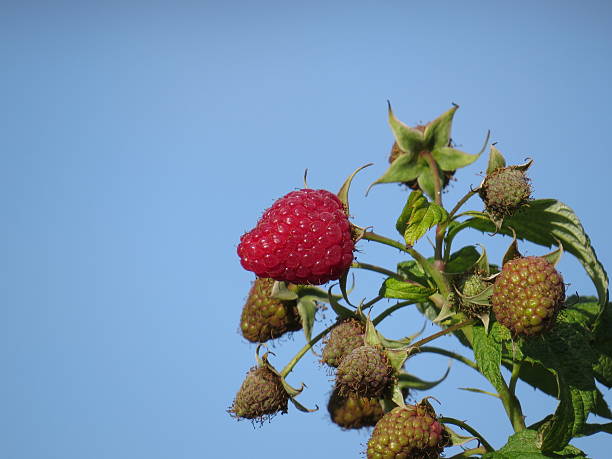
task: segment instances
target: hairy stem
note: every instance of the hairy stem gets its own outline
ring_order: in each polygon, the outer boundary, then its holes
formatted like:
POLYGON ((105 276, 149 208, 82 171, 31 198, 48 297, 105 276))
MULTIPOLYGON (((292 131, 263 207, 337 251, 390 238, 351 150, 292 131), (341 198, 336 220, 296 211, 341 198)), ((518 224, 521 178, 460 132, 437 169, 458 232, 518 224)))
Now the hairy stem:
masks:
POLYGON ((316 343, 331 331, 336 324, 332 324, 313 338, 308 342, 302 348, 282 370, 280 373, 281 377, 285 378, 293 369, 299 361, 316 343))
POLYGON ((513 361, 511 377, 509 385, 509 390, 512 396, 515 396, 515 392, 516 386, 519 376, 522 363, 523 362, 519 362, 513 361))
POLYGON ((419 264, 424 271, 432 278, 439 290, 443 297, 446 298, 451 292, 451 290, 447 280, 442 272, 435 268, 426 258, 413 248, 409 246, 406 250, 419 264))
POLYGON ((446 417, 442 417, 438 420, 445 424, 455 425, 461 428, 469 433, 473 436, 477 438, 485 448, 487 452, 491 452, 495 450, 478 431, 463 421, 454 418, 446 417))

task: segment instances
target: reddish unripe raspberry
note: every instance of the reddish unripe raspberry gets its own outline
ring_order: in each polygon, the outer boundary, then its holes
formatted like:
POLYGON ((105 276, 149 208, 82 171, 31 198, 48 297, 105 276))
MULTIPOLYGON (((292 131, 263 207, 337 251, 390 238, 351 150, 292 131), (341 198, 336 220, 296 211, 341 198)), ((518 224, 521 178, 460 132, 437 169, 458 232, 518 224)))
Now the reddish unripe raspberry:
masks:
POLYGON ((535 335, 544 331, 552 325, 565 299, 565 288, 562 277, 552 264, 542 257, 525 257, 511 260, 504 264, 501 272, 495 282, 491 303, 497 320, 515 335, 535 335))
POLYGON ((300 330, 302 326, 297 308, 297 300, 285 301, 278 300, 271 297, 271 291, 274 281, 267 278, 257 278, 253 284, 241 314, 240 327, 243 337, 252 342, 265 342, 279 337, 288 332, 300 330))
POLYGON ((385 414, 375 426, 367 446, 367 459, 421 459, 438 458, 443 449, 448 443, 448 436, 441 423, 437 420, 432 408, 428 403, 413 405, 409 405, 402 407, 397 407, 385 414))
POLYGON ((351 227, 343 205, 336 195, 326 190, 303 189, 292 192, 277 200, 270 208, 266 210, 254 229, 242 236, 237 251, 243 267, 259 276, 299 284, 310 284, 317 285, 338 279, 347 271, 353 260, 354 243, 352 238, 351 227))
POLYGON ((322 352, 322 362, 332 367, 337 368, 344 357, 356 348, 364 345, 364 339, 365 327, 359 320, 352 319, 346 319, 338 323, 324 340, 325 345, 322 352))

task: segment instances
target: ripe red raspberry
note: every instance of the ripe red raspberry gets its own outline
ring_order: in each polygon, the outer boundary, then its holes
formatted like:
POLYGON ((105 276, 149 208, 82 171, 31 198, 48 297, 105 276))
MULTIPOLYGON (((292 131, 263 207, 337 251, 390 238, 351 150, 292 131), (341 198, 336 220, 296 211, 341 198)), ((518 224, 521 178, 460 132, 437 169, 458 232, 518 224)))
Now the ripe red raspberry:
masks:
POLYGON ((352 238, 351 227, 343 205, 336 195, 326 190, 303 189, 292 192, 277 200, 270 208, 266 210, 254 229, 242 236, 237 251, 243 267, 259 276, 299 284, 323 284, 331 280, 339 279, 350 266, 353 260, 354 243, 352 238))

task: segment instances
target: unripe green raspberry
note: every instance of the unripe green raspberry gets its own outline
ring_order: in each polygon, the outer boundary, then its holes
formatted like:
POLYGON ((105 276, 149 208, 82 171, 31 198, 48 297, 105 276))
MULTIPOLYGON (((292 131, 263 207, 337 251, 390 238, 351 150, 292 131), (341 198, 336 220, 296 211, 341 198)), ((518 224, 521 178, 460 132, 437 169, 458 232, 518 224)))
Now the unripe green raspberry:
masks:
POLYGON ((331 331, 324 341, 324 345, 322 353, 322 362, 332 367, 337 368, 344 357, 353 350, 358 347, 363 346, 364 342, 364 335, 365 329, 362 323, 355 319, 350 318, 339 322, 331 331))
POLYGON ((337 370, 336 379, 336 386, 342 395, 352 393, 363 397, 380 398, 390 389, 394 379, 394 372, 384 351, 374 346, 365 345, 355 349, 342 360, 337 370))
POLYGON ((531 187, 525 173, 519 168, 510 166, 510 167, 499 168, 487 176, 480 191, 480 195, 485 204, 486 210, 496 217, 499 218, 513 214, 518 208, 529 201, 531 194, 531 187))
POLYGON ((459 309, 463 312, 470 316, 478 315, 486 312, 490 310, 490 306, 475 303, 469 300, 470 297, 474 297, 480 294, 490 286, 490 283, 486 281, 478 274, 470 274, 462 281, 460 286, 461 290, 460 302, 459 309))
POLYGON ((269 297, 275 280, 267 278, 259 278, 254 281, 241 314, 240 328, 244 338, 252 342, 265 342, 271 339, 277 338, 288 332, 300 330, 302 326, 297 309, 297 304, 296 300, 288 301, 282 301, 269 297))
POLYGON ((516 258, 503 265, 502 270, 495 282, 491 302, 497 321, 508 328, 515 335, 536 335, 551 327, 557 314, 563 305, 565 298, 565 288, 562 277, 555 267, 543 257, 533 257, 516 258))
POLYGON ((233 417, 262 421, 267 419, 279 412, 286 413, 288 404, 288 395, 283 386, 280 377, 265 366, 251 368, 240 388, 232 405, 228 411, 233 417))
POLYGON ((397 407, 385 414, 381 420, 375 426, 367 446, 367 459, 422 459, 439 458, 443 449, 449 442, 448 436, 443 426, 436 418, 435 413, 429 404, 425 402, 417 405, 409 405, 402 407, 397 407))
POLYGON ((381 419, 384 413, 380 403, 378 399, 362 397, 353 394, 341 395, 336 388, 330 397, 328 404, 328 411, 333 422, 344 429, 358 429, 373 426, 381 419))

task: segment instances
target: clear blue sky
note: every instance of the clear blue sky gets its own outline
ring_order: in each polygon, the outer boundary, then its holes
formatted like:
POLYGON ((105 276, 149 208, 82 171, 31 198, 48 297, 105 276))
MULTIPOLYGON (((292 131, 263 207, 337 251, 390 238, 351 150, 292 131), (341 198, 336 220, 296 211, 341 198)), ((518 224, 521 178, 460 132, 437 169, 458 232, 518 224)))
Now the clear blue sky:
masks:
MULTIPOLYGON (((300 399, 306 405, 323 407, 314 415, 291 411, 259 429, 232 420, 226 412, 256 351, 238 335, 238 317, 252 277, 241 268, 234 250, 238 239, 276 198, 302 185, 303 170, 308 167, 310 186, 336 190, 346 175, 362 164, 375 162, 355 180, 351 200, 355 223, 390 235, 406 195, 395 185, 380 186, 364 197, 366 186, 384 171, 392 137, 386 122, 386 100, 391 99, 398 117, 410 124, 430 120, 458 102, 453 138, 465 151, 477 152, 488 128, 511 163, 535 159, 531 172, 536 197, 556 197, 576 209, 604 265, 611 269, 609 201, 612 49, 612 9, 606 1, 322 2, 186 2, 34 2, 6 0, 0 11, 1 98, 0 123, 1 276, 0 365, 0 457, 10 459, 150 459, 359 457, 369 435, 340 431, 328 421, 325 406, 332 379, 310 356, 303 360, 289 379, 309 386, 300 399)), ((414 396, 436 395, 442 414, 467 420, 499 447, 511 430, 496 400, 455 389, 468 386, 490 389, 487 381, 455 365, 443 386, 414 396)), ((460 172, 445 198, 450 204, 480 180, 486 159, 460 172)), ((594 294, 593 286, 569 254, 559 266, 571 291, 594 294)), ((419 356, 409 361, 410 370, 428 380, 443 374, 446 359, 419 356)), ((418 332, 424 320, 407 309, 384 331, 395 337, 418 332)), ((529 424, 556 406, 521 385, 529 424)), ((360 260, 393 266, 399 260, 397 252, 362 242, 360 260)), ((602 434, 575 442, 596 458, 607 457, 611 441, 602 434)), ((304 342, 300 334, 275 349, 274 363, 281 367, 304 342)), ((359 273, 357 295, 370 296, 377 291, 381 276, 359 273)), ((471 233, 460 242, 492 244, 490 238, 471 233)), ((507 239, 490 247, 491 258, 499 260, 507 239)), ((522 245, 527 254, 541 254, 545 249, 522 245)), ((451 337, 438 343, 459 350, 451 337)))

